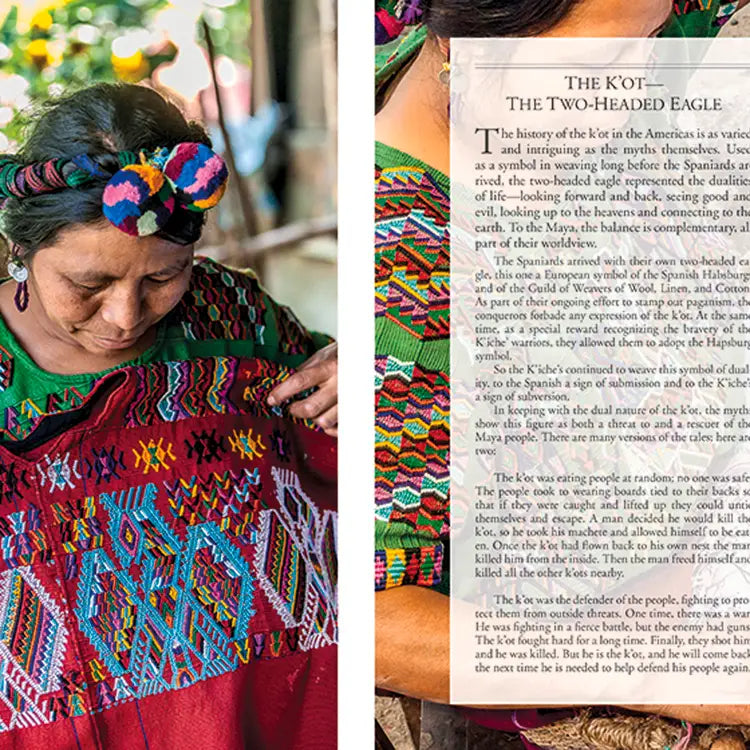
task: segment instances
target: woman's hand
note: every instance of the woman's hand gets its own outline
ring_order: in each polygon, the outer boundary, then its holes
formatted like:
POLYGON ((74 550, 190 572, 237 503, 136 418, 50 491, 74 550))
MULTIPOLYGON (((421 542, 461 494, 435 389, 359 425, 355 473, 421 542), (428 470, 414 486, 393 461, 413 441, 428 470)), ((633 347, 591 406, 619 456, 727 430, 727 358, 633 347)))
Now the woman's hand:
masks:
POLYGON ((317 352, 309 359, 290 377, 271 391, 267 400, 270 406, 277 405, 310 388, 317 387, 316 391, 306 398, 291 405, 288 412, 294 417, 311 419, 329 435, 336 437, 338 420, 337 407, 338 398, 337 387, 337 343, 332 343, 317 352))

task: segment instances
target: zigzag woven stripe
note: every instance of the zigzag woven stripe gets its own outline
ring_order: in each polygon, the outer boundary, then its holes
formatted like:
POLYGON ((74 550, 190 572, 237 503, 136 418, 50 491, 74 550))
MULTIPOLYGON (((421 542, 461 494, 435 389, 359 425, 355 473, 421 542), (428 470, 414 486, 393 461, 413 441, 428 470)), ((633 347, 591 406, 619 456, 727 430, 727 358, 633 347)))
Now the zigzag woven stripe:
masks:
POLYGON ((209 413, 239 413, 239 409, 230 399, 229 388, 234 379, 235 360, 217 357, 179 363, 157 363, 149 368, 144 376, 139 369, 136 395, 126 415, 126 425, 131 426, 145 426, 158 420, 168 422, 209 413))
POLYGON ((427 371, 411 363, 404 363, 392 357, 376 357, 377 378, 375 455, 377 516, 386 521, 404 523, 431 538, 438 538, 448 525, 449 463, 449 383, 442 373, 427 371))
POLYGON ((433 174, 419 167, 396 166, 376 170, 375 277, 376 355, 375 495, 379 545, 386 547, 376 554, 376 588, 383 589, 406 584, 434 586, 440 584, 443 555, 442 542, 449 530, 449 418, 450 413, 449 350, 450 284, 449 239, 449 196, 433 174))
POLYGON ((375 289, 375 315, 395 325, 400 332, 416 339, 427 341, 449 338, 449 317, 450 307, 449 282, 450 266, 449 261, 448 198, 428 171, 415 168, 385 169, 377 173, 375 236, 376 258, 375 289))

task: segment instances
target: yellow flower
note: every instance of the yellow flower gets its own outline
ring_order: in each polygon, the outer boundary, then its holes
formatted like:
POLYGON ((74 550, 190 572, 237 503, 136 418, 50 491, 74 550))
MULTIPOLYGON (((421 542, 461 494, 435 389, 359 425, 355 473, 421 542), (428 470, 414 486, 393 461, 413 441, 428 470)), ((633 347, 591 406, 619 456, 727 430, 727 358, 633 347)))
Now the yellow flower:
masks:
POLYGON ((31 27, 43 31, 48 31, 53 23, 53 18, 48 10, 40 10, 31 18, 31 27))
POLYGON ((50 64, 51 60, 49 53, 47 40, 43 39, 34 39, 28 45, 26 51, 28 56, 35 65, 40 68, 46 67, 50 64))
POLYGON ((138 82, 148 75, 150 68, 142 52, 139 50, 127 57, 119 57, 114 54, 111 57, 112 66, 117 76, 123 80, 129 82, 138 82))
POLYGON ((63 58, 64 45, 59 41, 52 41, 44 39, 35 39, 28 44, 26 50, 27 55, 33 64, 40 70, 50 66, 59 66, 63 58))
MULTIPOLYGON (((35 20, 45 13, 49 15, 51 11, 67 4, 71 0, 0 0, 0 18, 4 18, 10 8, 15 4, 18 9, 18 16, 17 29, 19 33, 23 34, 28 32, 32 26, 36 25, 35 20)), ((50 27, 39 26, 37 27, 45 30, 50 27)), ((50 16, 50 25, 52 20, 50 16)))

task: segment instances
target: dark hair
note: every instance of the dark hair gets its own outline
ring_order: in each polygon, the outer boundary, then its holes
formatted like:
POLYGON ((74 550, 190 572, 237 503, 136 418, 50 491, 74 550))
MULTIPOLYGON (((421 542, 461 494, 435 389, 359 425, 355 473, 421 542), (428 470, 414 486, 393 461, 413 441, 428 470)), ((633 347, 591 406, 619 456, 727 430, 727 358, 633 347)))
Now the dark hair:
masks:
MULTIPOLYGON (((19 153, 12 156, 0 155, 24 165, 40 161, 89 154, 110 176, 120 169, 117 152, 151 150, 161 146, 170 149, 181 142, 198 142, 210 146, 211 142, 202 124, 187 121, 179 109, 154 90, 141 85, 100 83, 42 104, 19 153)), ((19 199, 9 198, 2 212, 2 227, 8 241, 21 247, 21 257, 27 257, 40 248, 53 243, 58 232, 71 225, 96 222, 103 220, 102 197, 108 176, 91 181, 84 187, 19 199)), ((204 221, 204 213, 178 209, 157 236, 184 246, 199 240, 204 221)))
POLYGON ((567 16, 578 0, 422 0, 424 22, 433 33, 440 37, 532 36, 547 31, 567 16))

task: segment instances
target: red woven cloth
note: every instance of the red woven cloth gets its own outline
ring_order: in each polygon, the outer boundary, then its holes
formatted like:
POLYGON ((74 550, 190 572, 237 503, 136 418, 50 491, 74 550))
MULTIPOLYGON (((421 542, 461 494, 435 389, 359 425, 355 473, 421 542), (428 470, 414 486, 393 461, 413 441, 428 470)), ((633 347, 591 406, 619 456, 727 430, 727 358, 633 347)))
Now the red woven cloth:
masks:
POLYGON ((124 369, 101 379, 79 410, 41 419, 27 441, 0 441, 0 748, 83 750, 326 749, 336 747, 336 441, 265 406, 266 393, 289 372, 267 361, 213 358, 124 369))

